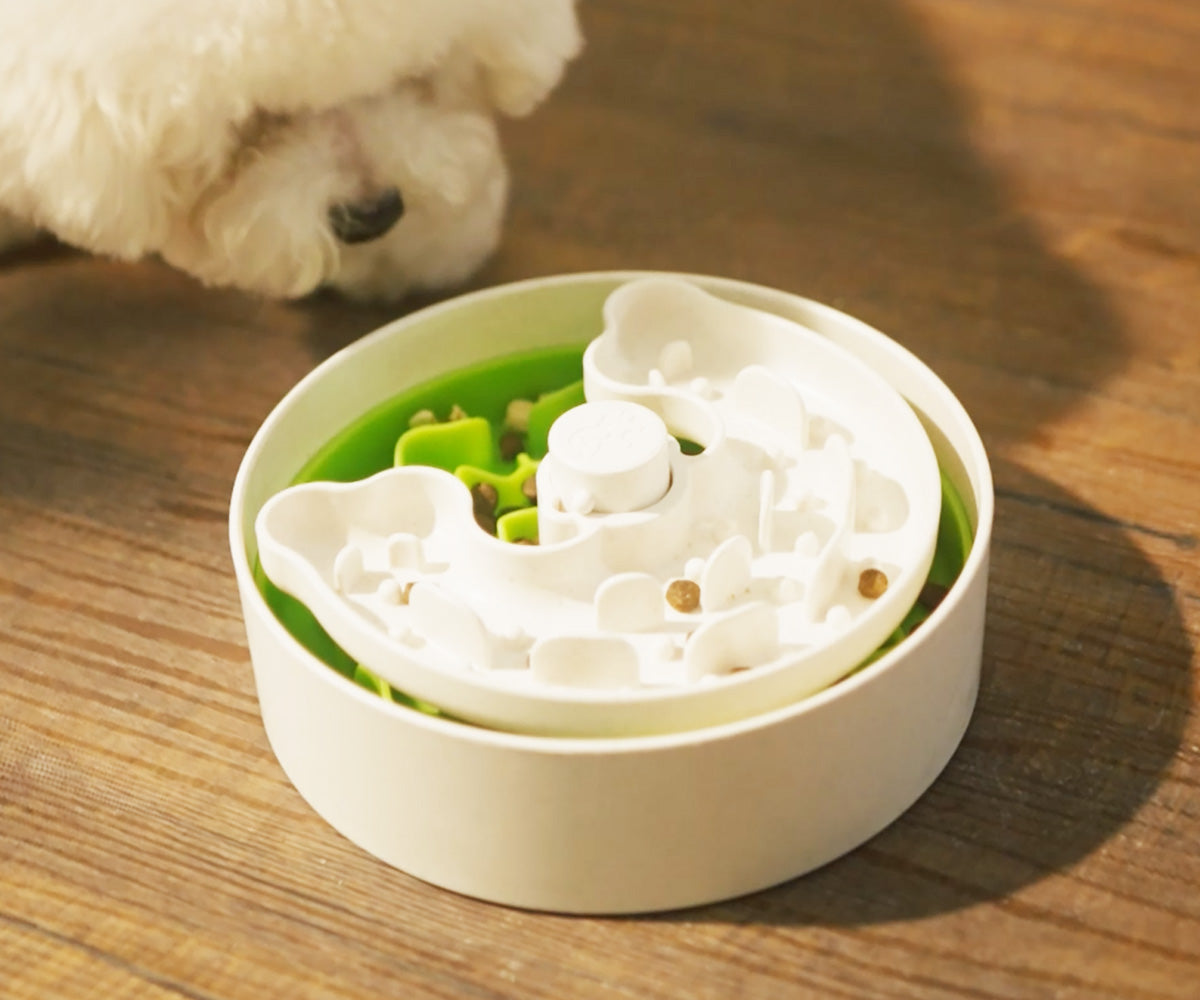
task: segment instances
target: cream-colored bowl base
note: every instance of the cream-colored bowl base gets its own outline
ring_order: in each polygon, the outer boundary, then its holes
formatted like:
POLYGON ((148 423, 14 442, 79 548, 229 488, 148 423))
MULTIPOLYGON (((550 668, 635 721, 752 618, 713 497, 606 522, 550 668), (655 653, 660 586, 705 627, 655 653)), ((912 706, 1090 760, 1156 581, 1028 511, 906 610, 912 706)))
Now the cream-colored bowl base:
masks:
POLYGON ((495 288, 446 302, 388 325, 332 357, 296 386, 269 416, 249 447, 233 489, 230 524, 231 544, 265 730, 277 757, 299 792, 337 830, 379 858, 421 879, 461 893, 514 906, 578 913, 623 913, 678 908, 736 896, 801 875, 857 846, 893 821, 926 790, 951 757, 969 721, 978 688, 993 502, 990 472, 981 441, 962 406, 928 368, 892 340, 836 310, 784 292, 722 279, 694 278, 715 295, 801 321, 869 364, 913 404, 970 512, 977 534, 967 564, 947 598, 913 636, 868 668, 802 703, 733 723, 684 733, 625 739, 561 739, 504 734, 428 716, 370 694, 319 661, 293 640, 268 609, 253 581, 255 515, 269 497, 286 486, 318 447, 373 406, 449 370, 526 349, 587 341, 599 333, 604 298, 640 272, 557 276, 495 288))

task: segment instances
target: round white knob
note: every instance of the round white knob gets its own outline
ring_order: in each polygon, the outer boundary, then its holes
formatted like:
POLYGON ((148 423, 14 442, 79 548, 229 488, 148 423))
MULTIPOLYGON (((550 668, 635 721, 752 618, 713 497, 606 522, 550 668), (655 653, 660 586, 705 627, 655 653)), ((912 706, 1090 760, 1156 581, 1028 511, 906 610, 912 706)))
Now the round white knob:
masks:
POLYGON ((584 404, 567 411, 556 420, 549 431, 548 448, 556 491, 561 498, 587 497, 591 500, 590 509, 602 513, 628 512, 646 508, 664 497, 670 484, 670 436, 661 418, 649 409, 627 401, 609 400, 584 404))

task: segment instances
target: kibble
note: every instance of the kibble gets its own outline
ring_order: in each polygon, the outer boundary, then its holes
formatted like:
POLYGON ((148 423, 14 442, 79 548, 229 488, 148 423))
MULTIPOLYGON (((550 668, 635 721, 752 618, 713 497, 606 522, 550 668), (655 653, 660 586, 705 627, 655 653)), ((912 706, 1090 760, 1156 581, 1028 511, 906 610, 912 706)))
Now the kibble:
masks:
POLYGON ((862 571, 858 581, 858 593, 868 599, 877 599, 885 593, 889 582, 887 576, 882 571, 875 568, 869 568, 862 571))
POLYGON ((694 581, 686 579, 674 579, 668 585, 665 595, 667 603, 675 610, 684 613, 690 613, 695 611, 699 608, 701 595, 700 586, 694 581))
POLYGON ((408 426, 412 428, 431 425, 437 423, 437 418, 433 410, 427 408, 416 411, 409 419, 408 426))
POLYGON ((512 399, 506 407, 505 422, 507 427, 517 432, 522 433, 528 430, 530 415, 534 404, 528 399, 512 399))
POLYGON ((458 404, 456 403, 451 406, 448 416, 448 421, 454 422, 466 419, 468 415, 464 409, 458 404))
POLYGON ((523 481, 520 488, 522 495, 532 503, 536 504, 538 496, 537 490, 536 475, 531 475, 523 481))
POLYGON ((509 430, 502 433, 499 439, 498 447, 501 458, 505 461, 511 461, 525 449, 525 441, 523 435, 517 431, 509 430))
POLYGON ((498 501, 498 493, 495 486, 487 482, 480 482, 471 488, 474 516, 478 525, 490 534, 496 534, 496 505, 498 501))
POLYGON ((498 499, 498 491, 494 485, 484 480, 475 484, 471 489, 471 493, 475 508, 485 510, 490 513, 494 512, 498 499))

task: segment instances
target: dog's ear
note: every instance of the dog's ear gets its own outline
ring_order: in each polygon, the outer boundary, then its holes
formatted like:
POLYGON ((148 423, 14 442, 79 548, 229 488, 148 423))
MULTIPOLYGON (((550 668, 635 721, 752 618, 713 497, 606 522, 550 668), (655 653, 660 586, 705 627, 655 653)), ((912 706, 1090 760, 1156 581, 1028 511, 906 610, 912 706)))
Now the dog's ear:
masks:
POLYGON ((467 48, 479 67, 487 100, 493 110, 510 117, 520 117, 531 113, 559 83, 567 65, 582 51, 583 39, 573 0, 500 0, 490 5, 495 9, 491 17, 479 19, 469 32, 467 48))
MULTIPOLYGON (((183 117, 169 94, 131 80, 98 82, 95 87, 81 85, 85 72, 76 77, 53 76, 40 80, 35 93, 27 93, 26 116, 37 121, 0 123, 5 142, 18 142, 24 151, 24 198, 31 219, 66 242, 96 252, 130 260, 158 250, 187 194, 200 182, 219 175, 237 143, 231 118, 237 108, 224 107, 195 80, 197 93, 181 100, 195 111, 183 117)), ((189 87, 187 81, 178 81, 173 97, 189 87)), ((28 78, 17 86, 32 86, 28 78)))

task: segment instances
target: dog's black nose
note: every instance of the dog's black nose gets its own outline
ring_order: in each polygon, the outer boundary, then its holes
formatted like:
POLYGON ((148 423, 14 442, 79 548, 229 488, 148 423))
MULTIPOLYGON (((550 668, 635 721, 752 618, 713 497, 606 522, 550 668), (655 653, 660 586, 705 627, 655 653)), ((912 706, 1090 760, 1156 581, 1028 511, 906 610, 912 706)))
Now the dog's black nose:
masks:
POLYGON ((404 206, 400 193, 396 187, 389 187, 378 194, 361 200, 336 204, 329 209, 328 216, 334 234, 343 244, 354 244, 366 242, 379 238, 389 231, 403 214, 404 206))

